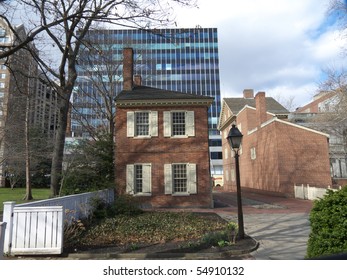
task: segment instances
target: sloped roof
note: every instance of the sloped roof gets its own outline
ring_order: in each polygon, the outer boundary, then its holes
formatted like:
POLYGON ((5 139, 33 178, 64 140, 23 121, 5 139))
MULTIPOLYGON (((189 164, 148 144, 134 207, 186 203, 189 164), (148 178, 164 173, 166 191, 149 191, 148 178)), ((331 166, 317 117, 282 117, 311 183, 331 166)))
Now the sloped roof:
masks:
POLYGON ((148 103, 159 104, 160 102, 165 103, 168 105, 172 102, 172 103, 181 102, 182 104, 189 103, 195 103, 203 105, 211 105, 214 99, 213 97, 190 94, 181 92, 162 89, 154 88, 146 86, 134 86, 132 90, 128 91, 123 90, 116 96, 115 100, 117 105, 122 105, 144 103, 144 102, 148 103))
POLYGON ((115 100, 144 100, 149 99, 147 100, 158 99, 207 99, 205 100, 212 99, 213 101, 213 97, 196 95, 194 94, 190 94, 176 91, 172 91, 163 89, 156 88, 145 86, 134 86, 132 90, 130 91, 122 91, 116 96, 115 100))
MULTIPOLYGON (((224 98, 225 102, 235 116, 239 112, 247 105, 255 108, 256 106, 255 99, 253 98, 224 98)), ((274 98, 270 97, 266 97, 266 111, 274 114, 278 115, 285 114, 283 115, 289 114, 289 111, 274 99, 274 98)))

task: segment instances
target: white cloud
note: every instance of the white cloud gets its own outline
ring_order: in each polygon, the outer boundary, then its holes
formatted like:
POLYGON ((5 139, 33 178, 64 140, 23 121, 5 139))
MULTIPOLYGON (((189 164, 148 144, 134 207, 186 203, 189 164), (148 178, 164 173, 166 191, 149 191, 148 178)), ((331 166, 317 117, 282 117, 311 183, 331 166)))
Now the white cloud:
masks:
POLYGON ((217 27, 219 36, 219 53, 222 96, 241 95, 244 88, 253 88, 257 91, 266 91, 268 95, 276 95, 281 94, 295 96, 299 106, 310 100, 317 89, 317 83, 321 75, 320 71, 328 65, 337 61, 342 62, 341 51, 343 42, 336 32, 324 26, 327 8, 330 1, 303 0, 244 0, 240 1, 232 0, 198 0, 199 9, 179 9, 177 19, 179 27, 193 27, 197 25, 204 27, 217 27))

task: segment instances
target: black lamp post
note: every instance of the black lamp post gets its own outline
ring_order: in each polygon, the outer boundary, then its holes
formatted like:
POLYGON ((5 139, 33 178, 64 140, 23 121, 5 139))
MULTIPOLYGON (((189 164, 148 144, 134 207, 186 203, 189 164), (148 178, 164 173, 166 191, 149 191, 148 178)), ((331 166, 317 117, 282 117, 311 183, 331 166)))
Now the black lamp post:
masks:
POLYGON ((244 239, 244 230, 243 213, 242 206, 241 191, 240 180, 239 159, 239 152, 242 140, 243 135, 242 134, 237 127, 233 124, 232 127, 229 132, 227 139, 231 147, 235 154, 235 158, 236 178, 237 196, 238 216, 238 233, 239 239, 244 239))

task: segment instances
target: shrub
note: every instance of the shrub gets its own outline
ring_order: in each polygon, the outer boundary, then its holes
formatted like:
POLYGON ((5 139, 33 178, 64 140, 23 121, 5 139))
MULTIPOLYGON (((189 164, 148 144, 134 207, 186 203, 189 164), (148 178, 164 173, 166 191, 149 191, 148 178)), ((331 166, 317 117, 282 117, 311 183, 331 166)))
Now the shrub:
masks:
POLYGON ((212 232, 205 234, 202 238, 202 243, 203 243, 210 246, 219 246, 220 242, 226 242, 227 238, 228 239, 227 233, 224 229, 224 231, 220 231, 212 232))
POLYGON ((309 236, 307 252, 307 258, 312 258, 345 252, 347 251, 347 186, 340 190, 335 192, 331 190, 321 199, 315 201, 312 210, 310 214, 311 232, 309 236))
POLYGON ((226 230, 228 237, 228 241, 234 244, 236 242, 236 238, 238 233, 238 225, 234 222, 228 222, 228 224, 226 226, 226 230))
POLYGON ((113 206, 114 210, 114 213, 120 215, 131 215, 129 216, 137 215, 143 213, 143 209, 140 209, 139 204, 136 198, 132 196, 127 194, 124 194, 117 197, 113 206))
POLYGON ((83 238, 83 236, 86 231, 87 226, 88 224, 87 220, 81 221, 83 220, 77 220, 71 216, 74 211, 72 211, 68 210, 67 212, 66 210, 66 219, 64 222, 64 233, 63 231, 64 239, 64 247, 72 247, 79 243, 83 238))
POLYGON ((233 244, 235 244, 238 230, 238 227, 236 223, 232 222, 228 222, 226 225, 224 230, 222 231, 211 232, 204 235, 202 239, 202 242, 208 245, 213 246, 217 246, 222 247, 229 246, 233 244))

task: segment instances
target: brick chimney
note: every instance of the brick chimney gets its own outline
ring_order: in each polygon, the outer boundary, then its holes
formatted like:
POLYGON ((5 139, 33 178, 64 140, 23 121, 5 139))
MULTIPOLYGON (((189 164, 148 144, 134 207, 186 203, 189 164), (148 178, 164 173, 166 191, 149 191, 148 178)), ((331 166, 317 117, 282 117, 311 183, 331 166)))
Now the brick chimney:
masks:
POLYGON ((134 78, 134 84, 137 86, 141 86, 142 84, 142 79, 141 75, 135 75, 134 78))
POLYGON ((254 93, 253 89, 244 89, 243 94, 243 98, 254 98, 254 93))
POLYGON ((255 97, 256 110, 256 114, 258 125, 259 126, 263 123, 267 121, 266 104, 265 92, 258 92, 255 97))
POLYGON ((133 86, 133 49, 131 48, 124 48, 123 51, 123 90, 129 91, 132 90, 133 86))

